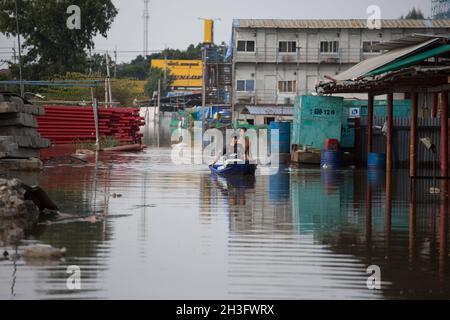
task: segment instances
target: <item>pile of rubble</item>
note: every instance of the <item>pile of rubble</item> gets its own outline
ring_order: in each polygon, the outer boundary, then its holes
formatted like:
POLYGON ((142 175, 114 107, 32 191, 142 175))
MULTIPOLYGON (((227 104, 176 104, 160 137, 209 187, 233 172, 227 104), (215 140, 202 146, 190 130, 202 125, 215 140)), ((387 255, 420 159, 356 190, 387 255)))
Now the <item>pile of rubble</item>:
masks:
POLYGON ((26 190, 22 186, 22 182, 17 179, 10 180, 0 179, 0 246, 8 243, 12 243, 23 238, 25 230, 36 224, 39 218, 39 208, 30 200, 26 200, 25 197, 26 190))
MULTIPOLYGON (((0 165, 7 167, 21 162, 19 160, 35 159, 39 159, 40 155, 40 149, 50 147, 51 143, 48 139, 43 139, 37 131, 38 123, 36 117, 44 114, 46 110, 42 107, 33 105, 20 97, 12 93, 0 92, 0 165)), ((32 169, 39 169, 39 164, 37 167, 32 169)), ((38 164, 38 161, 34 161, 38 164)))

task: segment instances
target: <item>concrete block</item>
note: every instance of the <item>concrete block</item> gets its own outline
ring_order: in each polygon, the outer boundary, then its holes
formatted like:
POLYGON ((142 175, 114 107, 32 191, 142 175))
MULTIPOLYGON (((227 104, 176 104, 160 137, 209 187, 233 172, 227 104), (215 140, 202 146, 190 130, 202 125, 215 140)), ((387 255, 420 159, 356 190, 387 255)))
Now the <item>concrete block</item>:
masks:
POLYGON ((10 102, 4 101, 0 103, 0 114, 13 113, 17 113, 19 112, 33 115, 38 116, 44 115, 45 113, 45 107, 29 104, 18 104, 14 102, 10 102))
POLYGON ((0 113, 0 127, 5 126, 15 126, 26 127, 37 128, 38 126, 36 118, 32 115, 24 113, 15 113, 14 116, 8 117, 4 117, 4 113, 2 116, 0 113))
POLYGON ((4 127, 0 127, 0 136, 35 136, 40 137, 40 135, 35 128, 18 127, 14 126, 6 126, 4 127))
POLYGON ((40 151, 39 149, 29 148, 20 148, 20 147, 15 151, 8 152, 8 157, 11 158, 40 158, 40 151))
POLYGON ((36 158, 31 158, 33 159, 0 159, 0 167, 3 169, 13 171, 41 171, 43 168, 43 162, 36 158))
POLYGON ((18 151, 18 144, 16 143, 15 142, 13 137, 7 136, 5 137, 1 136, 0 139, 0 152, 5 153, 7 156, 10 152, 14 152, 18 151))
POLYGON ((0 102, 0 114, 9 113, 15 113, 19 112, 18 106, 14 103, 10 102, 3 101, 5 102, 0 102))
POLYGON ((19 147, 30 148, 36 149, 47 148, 51 146, 51 142, 47 139, 42 139, 37 133, 33 136, 14 136, 14 141, 19 147))
POLYGON ((24 104, 22 108, 19 108, 19 112, 21 112, 31 114, 36 116, 40 116, 45 115, 45 111, 44 107, 35 105, 28 104, 24 104))

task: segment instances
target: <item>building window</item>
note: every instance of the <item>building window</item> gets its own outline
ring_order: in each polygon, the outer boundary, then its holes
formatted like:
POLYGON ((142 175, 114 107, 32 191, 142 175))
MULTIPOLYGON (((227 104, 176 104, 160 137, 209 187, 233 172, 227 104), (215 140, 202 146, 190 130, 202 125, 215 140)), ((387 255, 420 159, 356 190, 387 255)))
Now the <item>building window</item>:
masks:
POLYGON ((237 82, 236 91, 241 92, 253 92, 254 90, 254 80, 237 80, 237 82))
POLYGON ((243 41, 239 40, 237 43, 237 51, 240 52, 255 52, 255 41, 243 41))
POLYGON ((363 41, 363 52, 366 53, 379 53, 380 51, 381 50, 373 49, 372 47, 373 45, 380 44, 380 41, 363 41))
POLYGON ((279 44, 279 52, 284 53, 293 53, 297 52, 297 45, 296 41, 280 41, 279 44))
POLYGON ((278 84, 278 91, 281 93, 295 93, 297 90, 297 81, 293 80, 291 81, 279 81, 278 84))
POLYGON ((339 51, 339 41, 321 41, 320 44, 320 52, 323 53, 338 53, 339 51))

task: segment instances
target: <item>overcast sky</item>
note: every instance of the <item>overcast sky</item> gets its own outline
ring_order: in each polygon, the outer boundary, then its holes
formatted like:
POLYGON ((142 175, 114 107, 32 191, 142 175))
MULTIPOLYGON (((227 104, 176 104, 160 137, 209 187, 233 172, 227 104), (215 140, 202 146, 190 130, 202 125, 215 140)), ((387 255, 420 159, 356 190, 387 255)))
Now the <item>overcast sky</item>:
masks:
MULTIPOLYGON (((367 18, 366 10, 369 5, 378 5, 381 9, 382 18, 388 19, 397 18, 414 6, 420 8, 426 16, 430 16, 431 0, 227 0, 150 0, 149 45, 149 50, 160 50, 167 47, 184 49, 191 43, 201 42, 203 38, 203 24, 197 18, 221 18, 215 25, 216 43, 224 41, 229 42, 231 31, 231 21, 236 18, 334 19, 367 18)), ((119 61, 128 61, 134 57, 143 50, 143 13, 144 5, 143 0, 112 0, 119 11, 110 31, 107 39, 101 37, 95 38, 96 49, 113 51, 117 45, 119 61)), ((12 46, 13 40, 0 37, 0 59, 4 59, 3 48, 12 46)))

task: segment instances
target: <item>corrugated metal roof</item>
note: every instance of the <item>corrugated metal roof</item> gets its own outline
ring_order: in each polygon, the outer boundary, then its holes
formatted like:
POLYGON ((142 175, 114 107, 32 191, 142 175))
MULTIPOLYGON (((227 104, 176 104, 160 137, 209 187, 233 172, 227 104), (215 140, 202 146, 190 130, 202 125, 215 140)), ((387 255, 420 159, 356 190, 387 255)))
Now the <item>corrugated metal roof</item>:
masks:
POLYGON ((333 77, 335 80, 339 81, 354 80, 374 70, 382 67, 389 63, 413 53, 419 50, 427 47, 439 41, 439 38, 434 38, 425 42, 415 45, 390 51, 386 53, 363 61, 351 68, 333 77))
POLYGON ((411 34, 399 39, 395 39, 385 42, 383 42, 378 44, 372 45, 372 49, 379 50, 393 50, 399 48, 410 46, 422 43, 427 41, 433 38, 438 38, 444 40, 448 39, 450 35, 445 36, 439 35, 414 34, 411 34))
MULTIPOLYGON (((324 20, 326 19, 308 20, 282 19, 236 19, 233 23, 233 27, 246 28, 278 28, 295 29, 299 28, 318 29, 338 29, 342 28, 357 29, 363 29, 367 28, 367 19, 346 19, 324 20)), ((382 23, 382 28, 450 28, 450 19, 432 20, 420 20, 398 19, 387 20, 383 18, 382 23)))
POLYGON ((292 107, 276 106, 246 106, 242 112, 242 114, 259 115, 267 115, 286 116, 293 116, 294 112, 294 108, 292 107))
POLYGON ((383 74, 389 72, 396 71, 410 66, 415 65, 430 58, 442 55, 446 53, 450 52, 450 45, 446 44, 429 50, 424 51, 420 51, 419 53, 412 55, 402 59, 399 59, 382 67, 372 71, 366 75, 372 76, 383 74))

